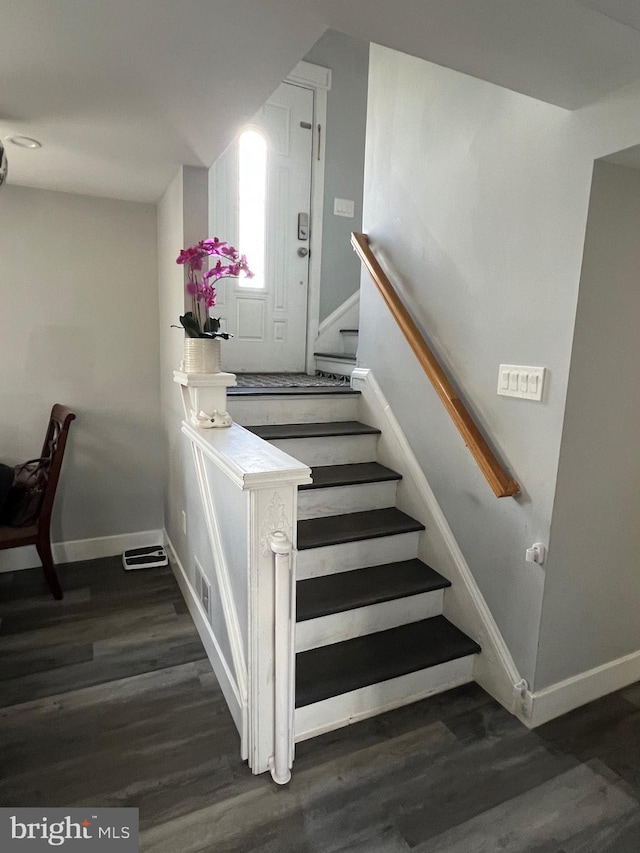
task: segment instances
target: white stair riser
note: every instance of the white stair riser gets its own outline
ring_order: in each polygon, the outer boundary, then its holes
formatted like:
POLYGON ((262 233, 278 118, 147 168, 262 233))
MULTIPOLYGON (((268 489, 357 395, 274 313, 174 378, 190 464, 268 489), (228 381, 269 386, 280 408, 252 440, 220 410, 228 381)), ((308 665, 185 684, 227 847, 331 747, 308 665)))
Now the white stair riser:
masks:
POLYGON ((419 531, 357 541, 302 550, 297 553, 297 578, 301 580, 309 578, 415 558, 418 551, 419 531))
POLYGON ((295 741, 299 742, 324 733, 431 696, 472 681, 474 654, 464 657, 340 695, 295 710, 295 741))
POLYGON ((350 330, 341 330, 340 335, 341 333, 343 348, 345 354, 354 356, 357 354, 358 342, 359 338, 358 331, 350 330))
POLYGON ((326 436, 311 438, 277 439, 271 442, 275 446, 296 459, 311 467, 321 465, 346 464, 360 462, 368 462, 376 460, 377 434, 366 434, 364 435, 334 436, 326 436))
POLYGON ((230 395, 227 398, 228 411, 236 422, 245 426, 285 423, 312 423, 357 420, 359 396, 355 395, 329 395, 310 397, 305 395, 284 397, 278 396, 245 397, 241 398, 230 395))
POLYGON ((330 516, 353 512, 387 508, 395 505, 397 486, 397 481, 392 481, 326 488, 298 490, 298 519, 305 519, 330 516))
POLYGON ((363 607, 300 622, 296 626, 296 652, 303 651, 400 626, 442 614, 443 590, 435 590, 363 607))

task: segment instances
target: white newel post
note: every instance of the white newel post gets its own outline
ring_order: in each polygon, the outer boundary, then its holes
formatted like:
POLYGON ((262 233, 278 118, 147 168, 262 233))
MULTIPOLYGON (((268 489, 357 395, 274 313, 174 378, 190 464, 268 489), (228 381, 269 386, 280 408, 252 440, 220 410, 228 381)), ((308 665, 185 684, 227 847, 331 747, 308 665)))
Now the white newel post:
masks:
POLYGON ((250 581, 249 704, 249 762, 254 774, 270 770, 275 781, 280 784, 288 783, 294 754, 294 697, 295 557, 295 533, 297 522, 297 485, 310 480, 308 468, 297 462, 298 470, 274 472, 270 475, 271 484, 263 483, 250 493, 250 556, 249 563, 250 581))
POLYGON ((237 385, 235 374, 223 372, 215 373, 186 373, 179 370, 174 370, 174 381, 181 385, 183 404, 185 419, 191 425, 202 429, 217 428, 231 427, 232 419, 227 411, 226 394, 226 388, 237 385))
POLYGON ((275 693, 275 721, 274 754, 270 764, 271 776, 277 784, 285 784, 291 780, 292 751, 292 738, 294 710, 292 702, 292 652, 294 645, 292 610, 294 585, 292 574, 292 543, 283 531, 274 531, 270 537, 270 545, 274 559, 275 669, 274 689, 275 693))

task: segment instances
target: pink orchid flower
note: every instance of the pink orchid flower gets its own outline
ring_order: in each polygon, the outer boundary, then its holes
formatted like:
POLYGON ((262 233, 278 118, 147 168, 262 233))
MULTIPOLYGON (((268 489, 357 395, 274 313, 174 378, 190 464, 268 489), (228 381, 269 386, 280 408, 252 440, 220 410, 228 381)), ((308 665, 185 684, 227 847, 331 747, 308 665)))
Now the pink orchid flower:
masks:
POLYGON ((189 336, 212 337, 219 336, 228 337, 228 335, 216 332, 218 325, 213 325, 215 321, 210 318, 209 311, 215 304, 217 295, 215 287, 209 281, 229 277, 236 278, 243 274, 250 279, 254 275, 248 266, 246 256, 240 254, 237 249, 226 242, 216 237, 199 241, 196 245, 181 250, 175 263, 186 266, 187 272, 186 290, 192 301, 192 310, 179 319, 189 336), (216 262, 203 272, 204 261, 208 256, 217 258, 216 262))

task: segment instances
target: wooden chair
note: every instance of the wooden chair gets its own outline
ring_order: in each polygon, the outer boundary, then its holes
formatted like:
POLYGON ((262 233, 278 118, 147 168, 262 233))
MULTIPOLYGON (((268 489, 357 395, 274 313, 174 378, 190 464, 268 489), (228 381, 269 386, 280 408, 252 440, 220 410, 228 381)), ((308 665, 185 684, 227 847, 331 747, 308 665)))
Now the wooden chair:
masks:
POLYGON ((53 561, 50 539, 50 520, 70 425, 76 416, 69 408, 56 404, 52 409, 48 428, 42 450, 41 456, 49 459, 48 477, 37 522, 30 526, 21 528, 0 525, 0 550, 22 547, 28 545, 35 545, 42 564, 46 581, 55 599, 63 599, 63 593, 58 580, 53 561))

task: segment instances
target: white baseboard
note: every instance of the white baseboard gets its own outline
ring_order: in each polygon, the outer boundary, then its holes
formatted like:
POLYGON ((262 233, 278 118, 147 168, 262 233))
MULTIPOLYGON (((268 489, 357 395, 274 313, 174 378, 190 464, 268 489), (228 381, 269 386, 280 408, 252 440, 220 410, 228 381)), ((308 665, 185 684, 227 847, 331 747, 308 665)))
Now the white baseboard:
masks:
MULTIPOLYGON (((163 543, 163 533, 161 529, 108 536, 61 542, 52 544, 52 552, 55 563, 75 562, 117 555, 128 549, 163 543)), ((0 573, 23 570, 42 566, 34 545, 0 552, 0 573)))
POLYGON ((523 697, 524 719, 527 726, 534 728, 579 707, 640 680, 640 652, 639 650, 534 692, 527 691, 523 697))
POLYGON ((241 738, 241 757, 246 760, 248 751, 246 732, 247 708, 243 706, 239 690, 229 665, 221 649, 212 627, 183 566, 165 529, 162 536, 170 559, 170 564, 202 642, 241 738))

